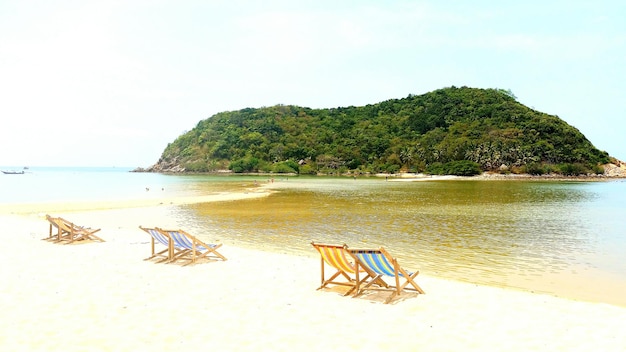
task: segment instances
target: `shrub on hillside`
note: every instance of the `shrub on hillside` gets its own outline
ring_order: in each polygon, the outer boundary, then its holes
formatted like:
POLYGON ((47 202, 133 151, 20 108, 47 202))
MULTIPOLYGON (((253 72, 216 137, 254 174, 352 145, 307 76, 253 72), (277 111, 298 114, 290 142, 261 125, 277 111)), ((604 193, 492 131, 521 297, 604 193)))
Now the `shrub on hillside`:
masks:
POLYGON ((483 173, 478 163, 473 162, 468 160, 461 160, 459 161, 453 161, 443 164, 438 162, 432 164, 427 167, 426 172, 433 175, 444 175, 467 176, 472 176, 477 175, 483 173))
POLYGON ((460 160, 458 161, 453 161, 445 164, 444 169, 448 175, 465 176, 472 176, 477 175, 483 173, 478 163, 467 160, 460 160))
POLYGON ((580 164, 576 163, 567 163, 565 164, 559 164, 558 168, 561 174, 567 176, 575 176, 588 173, 588 171, 586 167, 580 164))
POLYGON ((546 169, 543 164, 537 163, 531 163, 521 167, 521 172, 526 174, 535 175, 541 175, 546 174, 546 169))
POLYGON ((253 172, 257 172, 260 161, 258 158, 252 157, 248 157, 240 159, 234 161, 230 164, 229 169, 236 173, 253 172))

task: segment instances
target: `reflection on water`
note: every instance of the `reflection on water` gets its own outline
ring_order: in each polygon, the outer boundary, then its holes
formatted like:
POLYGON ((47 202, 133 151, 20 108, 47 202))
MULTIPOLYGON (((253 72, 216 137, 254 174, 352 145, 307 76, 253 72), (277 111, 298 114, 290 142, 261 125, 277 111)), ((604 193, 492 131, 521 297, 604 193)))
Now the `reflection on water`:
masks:
MULTIPOLYGON (((510 287, 625 305, 626 299, 618 296, 626 290, 626 265, 621 259, 626 249, 626 242, 620 222, 625 210, 626 182, 579 183, 573 182, 473 181, 386 182, 376 179, 361 180, 325 178, 306 179, 294 178, 284 182, 280 191, 269 197, 242 201, 199 204, 187 207, 189 220, 206 230, 209 238, 241 246, 299 254, 314 255, 309 242, 347 243, 351 247, 385 247, 398 258, 403 266, 431 275, 483 284, 510 287), (301 184, 299 188, 288 188, 289 182, 301 184)), ((243 183, 232 183, 228 187, 242 187, 251 185, 248 179, 243 183)))

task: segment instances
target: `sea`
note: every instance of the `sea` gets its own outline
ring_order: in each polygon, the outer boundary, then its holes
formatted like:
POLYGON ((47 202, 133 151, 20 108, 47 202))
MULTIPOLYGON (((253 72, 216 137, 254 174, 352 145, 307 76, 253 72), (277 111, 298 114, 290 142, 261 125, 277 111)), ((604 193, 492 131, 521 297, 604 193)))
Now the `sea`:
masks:
MULTIPOLYGON (((407 182, 375 177, 320 177, 181 175, 130 172, 132 168, 112 167, 30 167, 21 175, 0 174, 0 205, 35 203, 139 199, 152 196, 193 196, 247 190, 267 182, 280 182, 280 187, 268 197, 234 201, 175 206, 175 214, 201 238, 241 247, 297 255, 316 256, 310 242, 344 243, 353 248, 385 247, 407 270, 417 270, 426 275, 471 283, 546 294, 578 300, 626 306, 626 179, 599 181, 527 180, 454 180, 407 182)), ((23 170, 15 167, 0 167, 1 170, 23 170)))

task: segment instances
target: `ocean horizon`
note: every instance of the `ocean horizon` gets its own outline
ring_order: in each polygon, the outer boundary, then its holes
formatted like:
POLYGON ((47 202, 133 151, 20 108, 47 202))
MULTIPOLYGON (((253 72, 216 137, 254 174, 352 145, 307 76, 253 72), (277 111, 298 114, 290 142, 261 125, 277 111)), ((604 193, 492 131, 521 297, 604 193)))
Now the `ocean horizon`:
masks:
POLYGON ((52 166, 41 167, 35 166, 26 168, 8 167, 0 167, 4 171, 24 171, 24 174, 11 175, 7 174, 0 174, 0 204, 69 201, 119 200, 137 198, 144 198, 151 195, 148 191, 164 190, 185 192, 181 188, 181 183, 166 175, 151 173, 142 173, 130 172, 136 168, 128 167, 74 167, 52 166))

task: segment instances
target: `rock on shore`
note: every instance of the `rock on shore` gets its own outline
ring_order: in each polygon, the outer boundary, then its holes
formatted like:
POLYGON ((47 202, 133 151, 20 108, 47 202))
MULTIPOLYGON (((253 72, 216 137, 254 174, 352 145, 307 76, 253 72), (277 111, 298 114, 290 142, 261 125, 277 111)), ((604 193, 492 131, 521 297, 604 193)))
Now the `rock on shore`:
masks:
POLYGON ((615 160, 615 163, 612 163, 604 165, 604 175, 608 177, 626 177, 626 163, 623 162, 619 160, 615 160))

